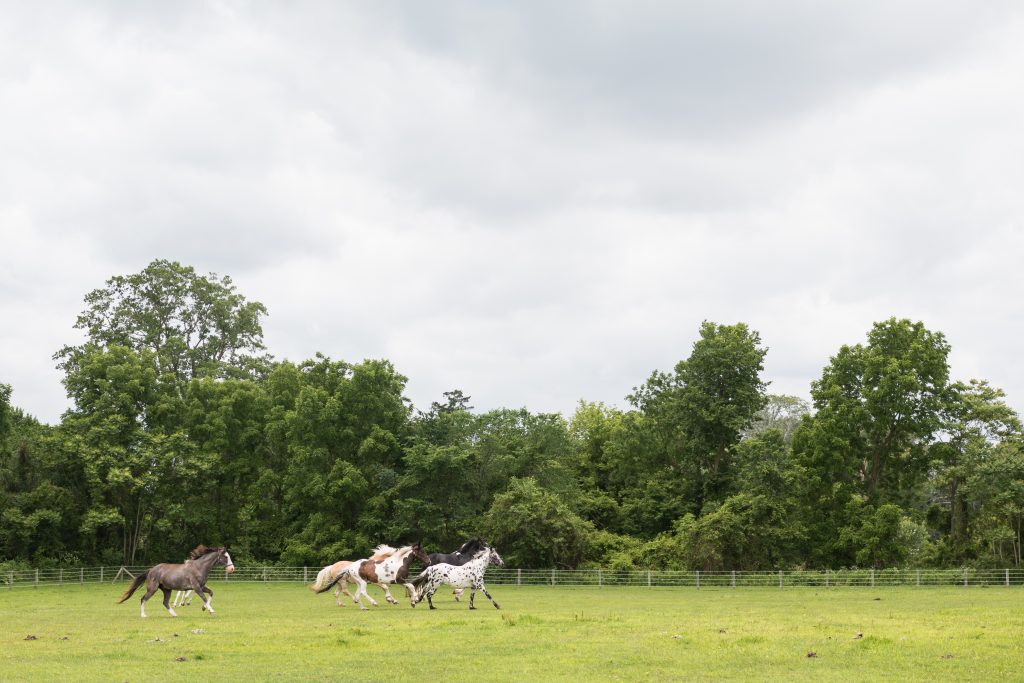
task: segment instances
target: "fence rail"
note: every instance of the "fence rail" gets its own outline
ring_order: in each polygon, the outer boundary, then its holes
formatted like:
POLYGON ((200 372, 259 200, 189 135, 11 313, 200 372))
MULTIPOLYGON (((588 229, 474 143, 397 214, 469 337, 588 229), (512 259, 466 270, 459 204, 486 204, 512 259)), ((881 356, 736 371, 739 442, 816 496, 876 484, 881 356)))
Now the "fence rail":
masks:
MULTIPOLYGON (((722 588, 765 587, 807 587, 830 588, 836 587, 939 586, 1024 586, 1024 569, 911 569, 796 571, 719 571, 715 572, 593 569, 587 570, 552 570, 492 568, 487 571, 487 583, 494 585, 597 587, 629 586, 653 588, 660 587, 722 588)), ((124 581, 146 570, 146 566, 104 567, 15 570, 0 572, 0 589, 124 581)), ((229 576, 216 567, 211 576, 213 581, 246 582, 313 582, 321 567, 236 566, 236 571, 229 576)))

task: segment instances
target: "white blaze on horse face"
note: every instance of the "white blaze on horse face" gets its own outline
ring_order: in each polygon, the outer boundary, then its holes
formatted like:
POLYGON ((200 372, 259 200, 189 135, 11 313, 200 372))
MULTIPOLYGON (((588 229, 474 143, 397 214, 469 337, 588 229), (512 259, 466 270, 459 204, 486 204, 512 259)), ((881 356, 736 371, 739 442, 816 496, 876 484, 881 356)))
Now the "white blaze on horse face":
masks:
POLYGON ((226 565, 225 570, 227 574, 232 574, 235 570, 234 565, 228 552, 225 552, 226 565))

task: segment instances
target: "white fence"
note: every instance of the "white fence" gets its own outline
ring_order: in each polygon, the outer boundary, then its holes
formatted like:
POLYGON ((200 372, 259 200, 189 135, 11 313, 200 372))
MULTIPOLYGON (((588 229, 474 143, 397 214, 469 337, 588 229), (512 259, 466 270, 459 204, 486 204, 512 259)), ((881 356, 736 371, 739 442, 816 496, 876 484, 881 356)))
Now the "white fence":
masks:
MULTIPOLYGON (((739 571, 702 572, 697 571, 611 570, 548 570, 492 568, 487 571, 487 583, 494 585, 552 586, 569 587, 606 587, 627 586, 652 588, 661 587, 717 588, 770 587, 815 587, 822 588, 856 586, 865 587, 906 586, 1024 586, 1024 569, 917 569, 786 571, 761 572, 739 571)), ((0 573, 0 589, 124 581, 146 570, 145 566, 116 567, 105 567, 17 570, 0 573)), ((218 567, 211 574, 212 581, 291 582, 312 583, 321 567, 236 566, 236 571, 229 577, 218 567)))

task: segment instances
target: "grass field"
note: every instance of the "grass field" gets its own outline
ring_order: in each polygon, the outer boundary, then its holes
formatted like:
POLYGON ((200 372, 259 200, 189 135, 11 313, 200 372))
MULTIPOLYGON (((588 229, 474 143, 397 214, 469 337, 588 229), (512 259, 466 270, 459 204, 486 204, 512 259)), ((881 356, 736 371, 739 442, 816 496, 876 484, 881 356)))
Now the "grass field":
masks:
POLYGON ((1017 588, 760 589, 528 588, 495 585, 491 591, 504 609, 497 611, 480 595, 473 613, 446 592, 438 593, 438 610, 385 605, 362 613, 355 606, 335 607, 332 595, 315 596, 298 584, 211 583, 216 592, 214 617, 201 612, 197 601, 172 619, 155 598, 147 604, 148 620, 139 618, 138 594, 122 605, 115 604, 125 584, 13 589, 0 592, 0 681, 156 681, 160 680, 251 681, 412 681, 771 680, 914 681, 959 680, 989 681, 1024 680, 1024 590, 1017 588))

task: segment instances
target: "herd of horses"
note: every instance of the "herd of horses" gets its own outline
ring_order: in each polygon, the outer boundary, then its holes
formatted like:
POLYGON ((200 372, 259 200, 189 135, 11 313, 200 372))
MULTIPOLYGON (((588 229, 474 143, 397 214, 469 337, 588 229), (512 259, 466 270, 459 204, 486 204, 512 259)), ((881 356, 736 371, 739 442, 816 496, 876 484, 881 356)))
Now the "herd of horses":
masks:
MULTIPOLYGON (((360 599, 363 595, 373 606, 379 605, 365 590, 370 583, 381 587, 389 603, 397 605, 398 601, 392 596, 389 586, 394 583, 403 586, 413 608, 426 597, 431 610, 435 608, 431 599, 442 584, 452 586, 457 602, 466 588, 470 589, 469 609, 474 609, 475 591, 480 590, 498 610, 499 605, 485 588, 484 575, 488 566, 505 564, 497 550, 480 538, 473 538, 453 552, 426 554, 418 543, 397 548, 386 545, 377 546, 370 557, 353 561, 343 560, 322 568, 310 589, 317 593, 325 593, 335 586, 335 601, 338 606, 344 605, 341 599, 342 592, 364 610, 368 609, 360 599), (426 566, 414 579, 409 577, 412 560, 418 560, 426 566), (356 584, 355 595, 348 591, 349 584, 356 584)), ((213 592, 206 584, 210 571, 216 566, 224 566, 228 575, 234 571, 234 565, 227 548, 200 545, 191 551, 183 564, 157 564, 135 577, 118 602, 123 603, 144 583, 147 589, 141 599, 141 616, 146 618, 145 603, 159 590, 163 592, 163 604, 172 616, 177 616, 174 607, 189 604, 192 595, 198 595, 203 601, 203 610, 213 614, 212 602, 213 592), (179 591, 172 606, 170 602, 171 591, 179 591)))

